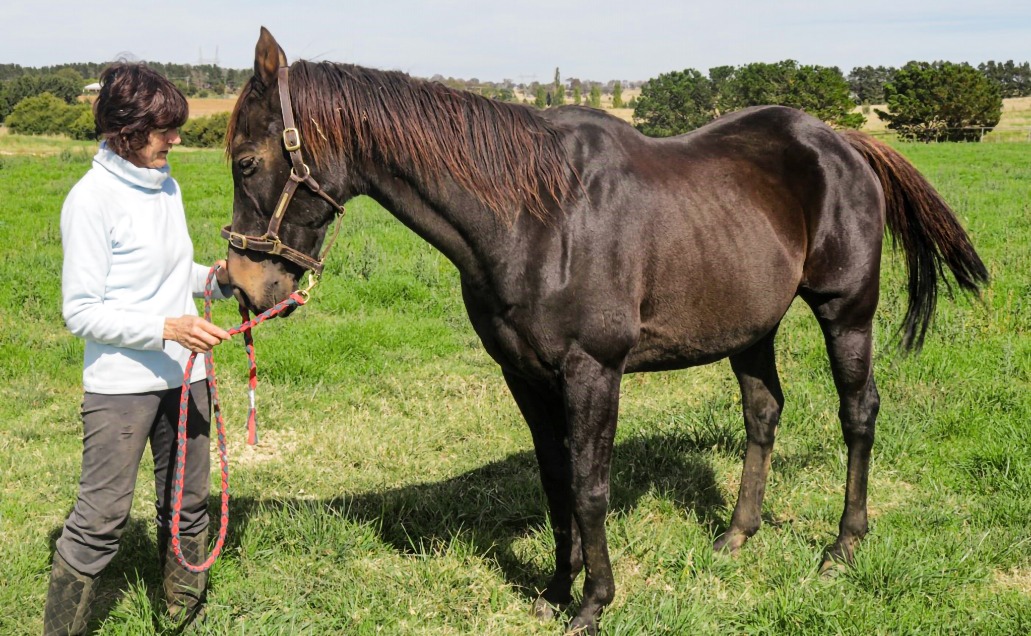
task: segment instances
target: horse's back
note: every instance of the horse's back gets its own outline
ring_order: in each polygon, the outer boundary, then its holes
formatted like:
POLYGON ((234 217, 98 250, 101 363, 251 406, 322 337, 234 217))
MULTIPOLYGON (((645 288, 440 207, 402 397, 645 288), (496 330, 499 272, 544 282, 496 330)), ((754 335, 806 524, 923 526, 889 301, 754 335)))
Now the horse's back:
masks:
POLYGON ((874 200, 880 193, 866 163, 829 126, 799 111, 781 107, 762 107, 736 112, 684 136, 661 139, 647 138, 623 122, 582 109, 562 109, 553 119, 575 132, 568 146, 578 164, 585 199, 579 214, 597 216, 591 223, 591 268, 601 268, 619 292, 606 291, 607 297, 627 304, 635 313, 622 319, 639 326, 627 370, 678 368, 720 359, 760 339, 778 324, 795 296, 808 285, 811 274, 823 275, 832 259, 850 260, 842 235, 862 245, 863 259, 881 239, 882 215, 874 200))

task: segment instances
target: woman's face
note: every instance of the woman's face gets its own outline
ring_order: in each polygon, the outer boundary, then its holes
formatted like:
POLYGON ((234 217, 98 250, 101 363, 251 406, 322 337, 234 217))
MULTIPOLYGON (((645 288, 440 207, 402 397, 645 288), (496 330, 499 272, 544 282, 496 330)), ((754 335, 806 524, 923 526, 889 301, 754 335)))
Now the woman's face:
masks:
POLYGON ((181 143, 178 128, 154 129, 149 134, 148 143, 130 156, 128 160, 135 166, 143 168, 161 168, 167 165, 167 156, 173 145, 181 143))

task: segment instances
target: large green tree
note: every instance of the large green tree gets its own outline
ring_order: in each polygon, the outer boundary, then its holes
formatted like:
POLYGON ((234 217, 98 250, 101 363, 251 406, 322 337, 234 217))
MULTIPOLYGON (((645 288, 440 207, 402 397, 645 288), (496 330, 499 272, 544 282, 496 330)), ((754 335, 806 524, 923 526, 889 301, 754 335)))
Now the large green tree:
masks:
POLYGON ((978 141, 981 137, 983 128, 996 126, 1001 116, 1002 99, 998 85, 969 64, 938 61, 933 63, 910 62, 896 73, 894 80, 885 86, 888 112, 878 110, 878 115, 887 122, 887 127, 897 132, 903 139, 923 141, 978 141))
POLYGON ((727 81, 724 89, 721 93, 721 105, 734 110, 751 106, 770 104, 788 106, 802 110, 834 126, 849 128, 859 128, 866 120, 860 113, 853 113, 855 105, 849 95, 849 85, 838 68, 809 65, 799 65, 795 60, 786 60, 775 63, 753 63, 739 67, 727 81))
POLYGON ((788 100, 782 105, 791 106, 802 110, 836 127, 859 129, 865 122, 865 118, 862 114, 853 112, 855 105, 850 95, 849 85, 838 67, 827 67, 812 65, 804 65, 797 68, 790 87, 788 100))
POLYGON ((710 68, 709 72, 709 79, 712 87, 713 101, 715 108, 715 115, 718 116, 731 110, 729 91, 730 83, 734 76, 735 72, 735 67, 727 65, 710 68))
POLYGON ((635 126, 646 135, 656 137, 665 137, 688 132, 712 120, 716 116, 711 81, 694 68, 663 74, 650 80, 643 86, 634 111, 635 126))
POLYGON ((849 85, 836 67, 800 66, 794 61, 787 60, 776 64, 756 63, 736 68, 725 66, 711 68, 709 78, 694 69, 665 74, 651 80, 644 86, 634 114, 637 127, 647 135, 664 136, 683 133, 703 125, 719 115, 746 107, 771 104, 795 107, 837 127, 859 128, 866 120, 861 114, 852 112, 855 106, 849 95, 849 85))
POLYGON ((891 81, 897 69, 893 67, 873 66, 854 67, 847 77, 852 94, 857 104, 881 104, 885 102, 884 85, 891 81))
POLYGON ((797 68, 797 63, 792 60, 774 63, 752 63, 736 68, 732 76, 727 79, 723 95, 728 110, 735 110, 756 105, 774 104, 783 105, 788 99, 790 77, 797 68))

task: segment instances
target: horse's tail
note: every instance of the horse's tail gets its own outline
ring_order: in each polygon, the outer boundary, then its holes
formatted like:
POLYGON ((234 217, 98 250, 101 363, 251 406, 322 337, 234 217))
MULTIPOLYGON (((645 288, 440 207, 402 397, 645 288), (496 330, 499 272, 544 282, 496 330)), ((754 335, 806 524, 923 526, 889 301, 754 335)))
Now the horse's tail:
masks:
POLYGON ((899 153, 886 144, 858 131, 842 131, 843 138, 868 161, 880 181, 885 197, 887 227, 895 245, 901 245, 906 257, 909 279, 908 286, 909 304, 901 330, 901 347, 908 351, 920 349, 935 310, 939 279, 943 280, 948 288, 943 266, 947 266, 961 289, 976 295, 989 280, 989 274, 952 210, 928 181, 899 153))

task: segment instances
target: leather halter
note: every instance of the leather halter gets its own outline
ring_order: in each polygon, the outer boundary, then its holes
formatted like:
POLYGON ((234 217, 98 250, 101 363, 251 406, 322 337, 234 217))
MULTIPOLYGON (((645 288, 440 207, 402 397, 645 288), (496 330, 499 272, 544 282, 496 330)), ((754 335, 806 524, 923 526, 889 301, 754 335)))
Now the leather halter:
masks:
POLYGON ((226 225, 220 232, 233 248, 245 251, 251 251, 280 256, 318 275, 322 272, 325 258, 336 239, 340 226, 339 220, 345 213, 344 207, 323 191, 317 181, 312 177, 309 167, 304 163, 301 153, 301 137, 295 124, 288 82, 288 66, 278 68, 278 84, 284 127, 282 135, 284 147, 290 156, 291 168, 289 178, 283 189, 266 231, 262 236, 247 235, 232 231, 232 225, 226 225), (279 229, 288 207, 300 183, 305 185, 314 194, 324 199, 334 207, 338 216, 332 235, 317 260, 283 243, 279 237, 279 229))

